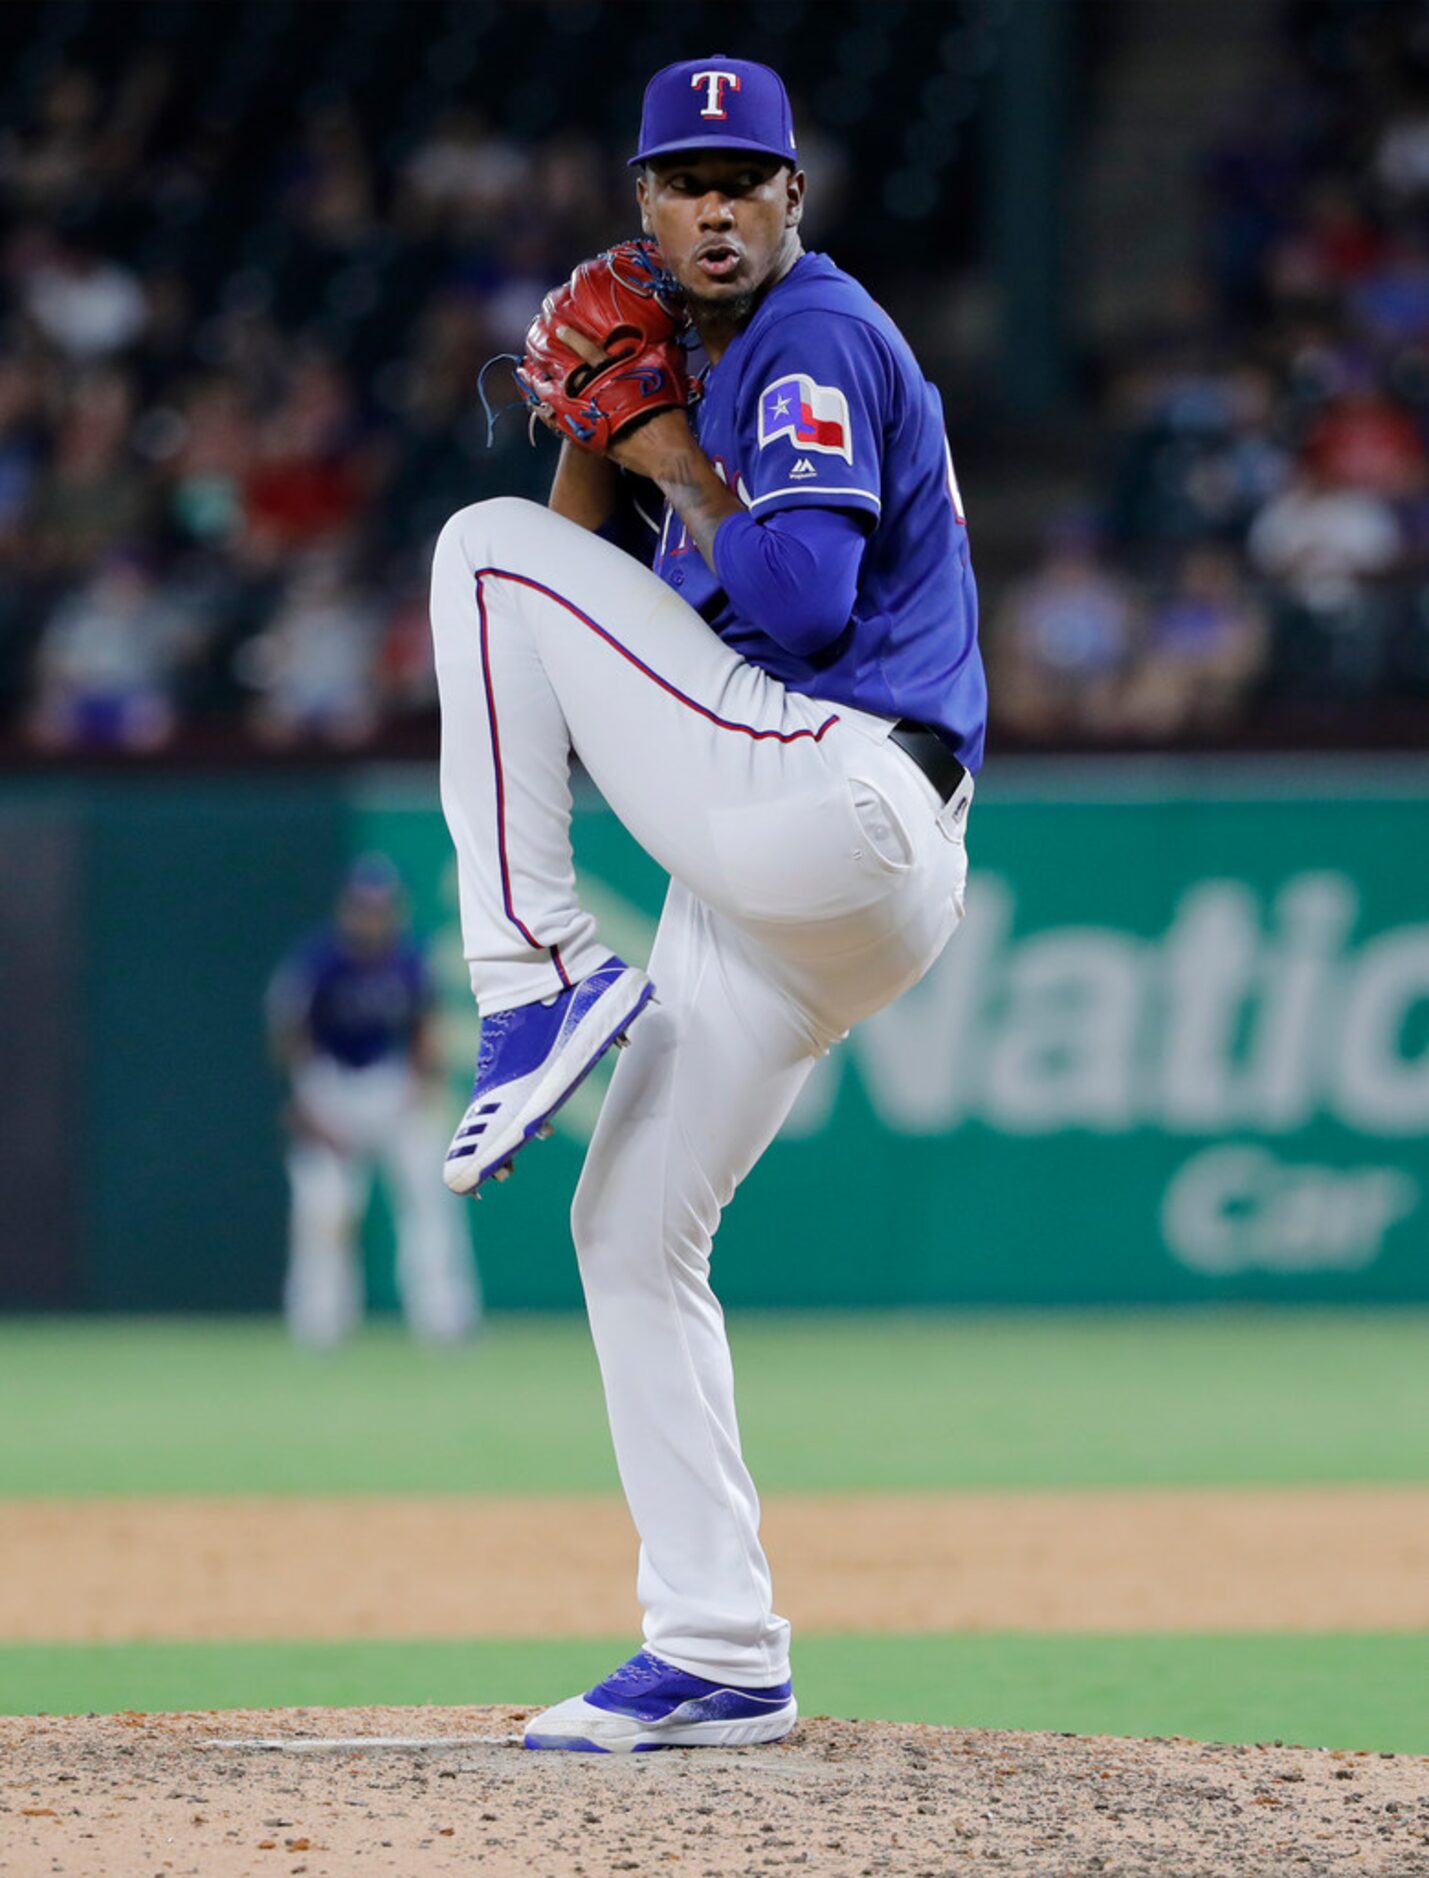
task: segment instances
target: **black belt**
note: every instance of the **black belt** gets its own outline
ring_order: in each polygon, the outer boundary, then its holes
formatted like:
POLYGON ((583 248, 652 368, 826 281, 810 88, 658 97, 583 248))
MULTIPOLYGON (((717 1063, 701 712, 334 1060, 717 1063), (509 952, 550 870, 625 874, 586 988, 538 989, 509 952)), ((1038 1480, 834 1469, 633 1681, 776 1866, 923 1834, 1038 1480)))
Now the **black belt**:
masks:
POLYGON ((953 753, 940 735, 927 727, 911 720, 899 720, 889 734, 890 740, 908 753, 931 782, 945 804, 956 793, 966 774, 965 767, 953 753))

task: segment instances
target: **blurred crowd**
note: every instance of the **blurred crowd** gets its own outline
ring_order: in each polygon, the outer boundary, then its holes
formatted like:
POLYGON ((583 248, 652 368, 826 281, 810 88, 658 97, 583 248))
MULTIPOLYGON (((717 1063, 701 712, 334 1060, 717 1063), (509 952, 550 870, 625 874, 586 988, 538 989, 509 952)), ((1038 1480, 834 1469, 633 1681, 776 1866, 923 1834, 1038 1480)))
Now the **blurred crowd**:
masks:
MULTIPOLYGON (((493 493, 545 496, 555 456, 548 437, 532 447, 503 355, 517 350, 543 295, 582 256, 635 231, 631 181, 621 159, 640 104, 628 48, 610 41, 599 8, 577 0, 534 15, 565 50, 553 83, 508 78, 530 21, 484 0, 430 4, 417 32, 400 0, 345 6, 337 35, 327 9, 270 0, 261 5, 60 1, 28 21, 0 13, 0 265, 0 750, 191 750, 434 748, 435 690, 425 606, 431 543, 449 513, 493 493), (574 127, 562 97, 584 79, 606 112, 598 131, 574 127), (477 394, 482 366, 492 360, 493 428, 477 394), (529 129, 516 137, 472 100, 529 129)), ((807 139, 826 215, 841 191, 840 151, 814 130, 807 139)), ((658 7, 629 20, 657 37, 636 48, 652 67, 670 56, 658 7)), ((794 31, 804 0, 771 0, 769 26, 794 31)))
POLYGON ((177 69, 162 56, 145 55, 107 91, 88 70, 61 67, 41 90, 32 118, 0 139, 0 221, 9 316, 0 335, 0 717, 33 746, 158 749, 192 724, 235 725, 262 744, 360 746, 394 716, 429 714, 435 697, 424 608, 430 542, 450 511, 489 492, 542 492, 549 471, 514 414, 489 442, 475 387, 484 361, 517 345, 541 295, 577 255, 602 245, 622 223, 608 190, 612 166, 585 139, 564 135, 525 149, 496 134, 474 109, 454 105, 385 173, 340 96, 307 111, 261 236, 268 255, 229 265, 205 296, 202 272, 146 237, 178 222, 199 246, 222 246, 222 229, 202 228, 209 172, 240 153, 200 142, 176 149, 159 136, 177 69))
MULTIPOLYGON (((255 150, 252 112, 184 109, 187 64, 154 40, 103 68, 55 58, 0 132, 0 742, 39 749, 163 749, 179 735, 288 749, 369 747, 405 721, 430 729, 435 697, 424 605, 430 543, 447 513, 488 493, 544 494, 550 455, 529 447, 519 412, 489 430, 474 391, 484 361, 515 348, 543 292, 580 256, 629 231, 628 182, 614 148, 555 123, 523 143, 469 103, 483 88, 438 45, 426 56, 444 101, 405 127, 376 131, 340 84, 310 89, 287 134, 255 150)), ((1286 11, 1278 63, 1244 99, 1203 161, 1204 270, 1157 329, 1099 369, 1106 473, 1078 510, 1053 517, 1024 577, 985 592, 995 713, 1003 729, 1034 744, 1222 739, 1264 702, 1429 697, 1429 19, 1424 6, 1299 0, 1286 11)), ((838 197, 837 149, 827 146, 823 207, 838 197)), ((240 86, 247 39, 230 56, 222 82, 240 86)))
POLYGON ((1429 696, 1429 8, 1421 4, 1304 0, 1284 10, 1278 60, 1237 104, 1202 165, 1203 265, 1199 279, 1177 284, 1173 314, 1105 368, 1108 467, 1099 500, 1052 523, 1038 569, 1006 594, 989 634, 1002 722, 1031 740, 1144 741, 1227 734, 1255 707, 1373 704, 1429 696))

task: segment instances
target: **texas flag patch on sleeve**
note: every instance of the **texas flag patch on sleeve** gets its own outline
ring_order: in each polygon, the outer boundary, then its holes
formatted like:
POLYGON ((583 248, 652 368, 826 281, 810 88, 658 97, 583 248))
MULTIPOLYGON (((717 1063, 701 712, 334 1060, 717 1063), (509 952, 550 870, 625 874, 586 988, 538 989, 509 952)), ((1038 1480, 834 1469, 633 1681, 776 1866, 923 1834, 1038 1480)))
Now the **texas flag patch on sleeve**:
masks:
POLYGON ((777 380, 762 391, 759 408, 759 448, 787 435, 799 450, 837 454, 852 464, 852 439, 847 397, 839 388, 821 385, 805 374, 789 374, 777 380))

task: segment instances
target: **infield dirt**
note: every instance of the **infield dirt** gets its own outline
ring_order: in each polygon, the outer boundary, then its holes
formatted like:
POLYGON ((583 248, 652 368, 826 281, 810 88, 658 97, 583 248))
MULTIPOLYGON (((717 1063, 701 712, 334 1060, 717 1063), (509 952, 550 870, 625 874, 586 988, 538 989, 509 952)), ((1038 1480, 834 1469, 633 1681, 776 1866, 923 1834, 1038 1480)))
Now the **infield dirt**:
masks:
MULTIPOLYGON (((1095 1492, 1025 1492, 771 1497, 764 1516, 781 1606, 799 1631, 1007 1630, 1108 1632, 1429 1630, 1429 1489, 1344 1487, 1095 1492)), ((635 1537, 622 1504, 606 1498, 374 1498, 0 1502, 0 1641, 634 1635, 635 1537)))
MULTIPOLYGON (((1429 1878, 1429 1759, 1337 1751, 1007 1733, 812 1718, 777 1748, 614 1757, 527 1754, 517 1745, 525 1709, 421 1709, 0 1719, 0 1878, 246 1878, 250 1874, 396 1878, 606 1878, 613 1873, 772 1878, 934 1878, 992 1868, 1042 1878, 1271 1878, 1300 1873, 1429 1878), (337 1745, 275 1752, 261 1743, 302 1737, 337 1745), (383 1736, 421 1737, 416 1747, 361 1745, 383 1736)), ((765 1522, 785 1608, 801 1629, 1409 1629, 1429 1624, 1429 1495, 1417 1489, 1346 1489, 773 1498, 765 1522)), ((634 1634, 633 1537, 621 1506, 607 1500, 377 1499, 18 1501, 0 1504, 0 1638, 50 1640, 634 1634)))
POLYGON ((522 1709, 327 1711, 0 1720, 5 1783, 0 1804, 0 1870, 9 1878, 249 1878, 250 1874, 345 1878, 356 1872, 387 1878, 608 1878, 608 1873, 917 1878, 996 1869, 1043 1878, 1264 1878, 1283 1873, 1419 1878, 1429 1869, 1429 1760, 1314 1750, 1005 1733, 813 1719, 776 1748, 609 1757, 525 1753, 516 1743, 522 1709), (325 1751, 270 1751, 258 1743, 306 1738, 341 1743, 325 1751), (425 1736, 429 1746, 362 1747, 356 1737, 425 1736))

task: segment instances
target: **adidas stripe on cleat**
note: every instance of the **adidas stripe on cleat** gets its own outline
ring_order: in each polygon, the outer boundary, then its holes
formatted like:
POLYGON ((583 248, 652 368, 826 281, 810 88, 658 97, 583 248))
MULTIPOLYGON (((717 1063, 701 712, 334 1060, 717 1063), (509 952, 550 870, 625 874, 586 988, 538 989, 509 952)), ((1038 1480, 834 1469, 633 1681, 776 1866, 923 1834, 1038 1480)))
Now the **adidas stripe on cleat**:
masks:
POLYGON ((567 1700, 535 1716, 526 1726, 523 1744, 529 1749, 622 1754, 676 1747, 728 1747, 764 1744, 779 1740, 793 1728, 798 1712, 790 1681, 756 1689, 729 1685, 690 1675, 644 1650, 587 1693, 567 1700))
POLYGON ((550 1117, 572 1094, 608 1048, 621 1039, 652 996, 653 988, 645 974, 613 956, 591 975, 544 1002, 493 1012, 483 1018, 476 1077, 470 1102, 447 1151, 444 1182, 456 1194, 472 1194, 489 1178, 508 1178, 513 1156, 532 1136, 551 1134, 550 1117))

